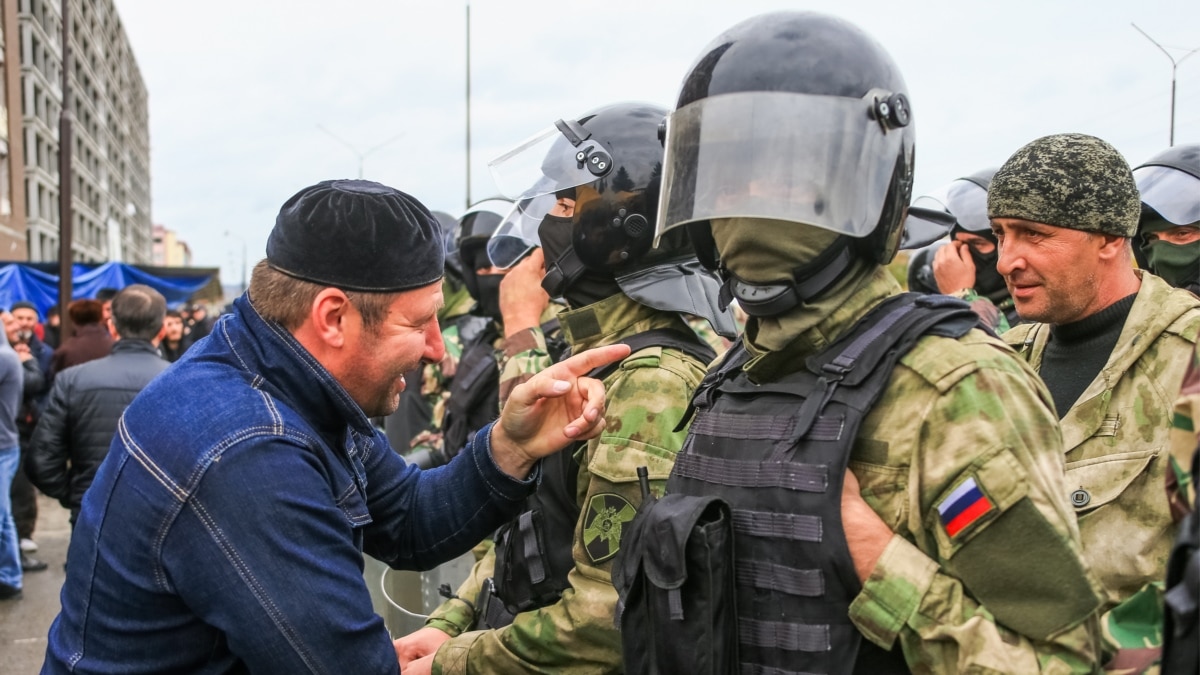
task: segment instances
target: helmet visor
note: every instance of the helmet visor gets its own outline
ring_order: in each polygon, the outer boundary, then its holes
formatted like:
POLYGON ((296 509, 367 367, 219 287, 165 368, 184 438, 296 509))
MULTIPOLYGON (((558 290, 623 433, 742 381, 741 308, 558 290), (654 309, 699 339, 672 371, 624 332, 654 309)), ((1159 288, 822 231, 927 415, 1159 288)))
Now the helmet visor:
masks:
POLYGON ((492 235, 487 244, 488 255, 493 265, 505 270, 517 263, 534 248, 540 246, 538 229, 543 218, 555 204, 555 196, 551 193, 519 201, 511 210, 492 235))
POLYGON ((922 196, 915 200, 909 208, 904 222, 902 238, 899 248, 903 250, 911 250, 924 247, 948 234, 956 222, 954 216, 949 213, 943 203, 930 196, 922 196))
POLYGON ((990 220, 987 215, 987 191, 972 181, 964 179, 957 179, 944 188, 943 196, 939 199, 956 220, 960 228, 973 233, 991 233, 991 228, 990 220))
POLYGON ((1154 165, 1141 167, 1132 172, 1141 196, 1141 201, 1159 214, 1166 220, 1176 225, 1189 225, 1200 221, 1200 180, 1186 173, 1172 168, 1154 165))
POLYGON ((611 154, 579 124, 561 120, 555 125, 534 136, 487 164, 496 184, 503 195, 516 200, 547 194, 596 181, 611 169, 611 154))
POLYGON ((668 116, 664 175, 657 235, 683 224, 716 218, 751 217, 799 222, 855 237, 866 237, 878 223, 895 167, 912 129, 885 130, 872 116, 874 100, 871 96, 860 99, 775 92, 750 92, 706 97, 683 107, 668 116))

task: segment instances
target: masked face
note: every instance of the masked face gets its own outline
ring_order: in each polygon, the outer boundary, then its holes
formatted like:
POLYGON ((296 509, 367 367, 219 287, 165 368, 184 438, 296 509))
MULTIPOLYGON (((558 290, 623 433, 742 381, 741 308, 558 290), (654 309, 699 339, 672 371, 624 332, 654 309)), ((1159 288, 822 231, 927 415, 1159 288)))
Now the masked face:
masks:
POLYGON ((546 261, 550 263, 559 259, 562 255, 572 244, 572 237, 573 219, 569 217, 547 214, 543 218, 538 230, 538 236, 542 246, 546 261))
POLYGON ((1151 271, 1175 287, 1184 287, 1200 284, 1200 223, 1182 226, 1160 220, 1144 224, 1143 229, 1144 250, 1151 271))
POLYGON ((998 254, 995 238, 989 234, 985 235, 965 231, 956 226, 953 231, 953 235, 956 240, 967 244, 969 253, 975 265, 976 272, 974 290, 981 295, 990 296, 1001 291, 1008 292, 1003 277, 996 269, 998 254))

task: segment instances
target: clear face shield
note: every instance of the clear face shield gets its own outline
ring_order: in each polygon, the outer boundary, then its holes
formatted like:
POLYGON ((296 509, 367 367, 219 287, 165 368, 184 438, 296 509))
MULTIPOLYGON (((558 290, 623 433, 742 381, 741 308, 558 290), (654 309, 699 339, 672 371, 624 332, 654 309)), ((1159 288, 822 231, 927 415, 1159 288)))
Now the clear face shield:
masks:
POLYGON ((862 99, 775 92, 753 92, 721 95, 701 99, 675 111, 667 118, 665 165, 656 236, 687 223, 721 218, 746 217, 799 222, 858 238, 868 236, 879 221, 897 160, 912 149, 912 135, 906 98, 875 89, 862 99))
POLYGON ((532 137, 489 163, 489 169, 502 194, 517 201, 557 192, 596 181, 612 170, 612 156, 604 146, 592 138, 590 132, 577 122, 558 120, 554 126, 532 137))
POLYGON ((1139 167, 1132 172, 1143 203, 1150 207, 1166 220, 1176 225, 1188 225, 1200 221, 1200 179, 1182 171, 1168 167, 1155 165, 1139 167))
POLYGON ((518 201, 504 218, 490 238, 487 245, 487 253, 493 265, 502 269, 507 269, 514 265, 535 248, 541 246, 538 229, 543 218, 555 205, 556 199, 553 192, 518 201))
POLYGON ((969 179, 958 179, 928 194, 917 198, 909 208, 905 222, 901 249, 909 250, 925 246, 948 234, 956 224, 962 229, 977 234, 990 234, 990 221, 987 216, 987 191, 969 179))

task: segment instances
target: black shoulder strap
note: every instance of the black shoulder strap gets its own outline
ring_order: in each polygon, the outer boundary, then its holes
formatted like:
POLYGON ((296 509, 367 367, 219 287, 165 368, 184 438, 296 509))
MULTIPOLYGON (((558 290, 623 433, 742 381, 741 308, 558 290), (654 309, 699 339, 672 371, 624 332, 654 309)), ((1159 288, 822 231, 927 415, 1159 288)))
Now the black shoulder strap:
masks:
POLYGON ((963 301, 949 296, 905 293, 880 303, 828 349, 806 360, 806 368, 818 378, 814 392, 805 399, 794 433, 801 438, 838 390, 856 389, 873 376, 880 386, 863 387, 854 394, 842 397, 860 410, 867 410, 882 392, 883 386, 900 358, 909 351, 923 335, 935 335, 952 338, 960 337, 980 324, 978 315, 963 301))
MULTIPOLYGON (((675 329, 664 328, 645 331, 618 341, 618 344, 630 345, 632 354, 646 348, 656 346, 675 349, 695 358, 706 365, 716 358, 715 350, 693 333, 689 334, 675 329)), ((620 361, 596 369, 589 373, 589 377, 603 380, 620 366, 620 361)))

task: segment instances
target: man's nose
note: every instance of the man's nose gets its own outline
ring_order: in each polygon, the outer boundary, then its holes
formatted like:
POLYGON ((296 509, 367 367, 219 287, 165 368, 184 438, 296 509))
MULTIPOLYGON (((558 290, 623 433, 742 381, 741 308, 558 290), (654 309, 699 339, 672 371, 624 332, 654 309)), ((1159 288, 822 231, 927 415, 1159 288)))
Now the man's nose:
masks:
POLYGON ((439 325, 436 319, 432 323, 431 329, 426 331, 426 343, 425 347, 424 360, 431 363, 436 363, 441 361, 445 355, 445 347, 439 325))

